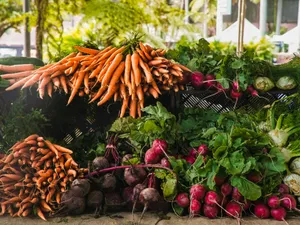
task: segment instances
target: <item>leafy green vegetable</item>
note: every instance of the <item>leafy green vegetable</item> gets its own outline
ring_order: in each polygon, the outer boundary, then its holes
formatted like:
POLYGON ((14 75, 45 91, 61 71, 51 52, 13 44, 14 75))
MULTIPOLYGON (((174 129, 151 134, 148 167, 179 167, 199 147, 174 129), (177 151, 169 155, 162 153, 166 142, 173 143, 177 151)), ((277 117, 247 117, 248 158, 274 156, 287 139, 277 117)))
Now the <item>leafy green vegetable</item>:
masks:
POLYGON ((248 180, 244 177, 240 176, 232 176, 230 180, 231 181, 231 185, 238 188, 239 192, 247 199, 254 201, 261 197, 262 194, 261 189, 259 186, 252 182, 248 180))

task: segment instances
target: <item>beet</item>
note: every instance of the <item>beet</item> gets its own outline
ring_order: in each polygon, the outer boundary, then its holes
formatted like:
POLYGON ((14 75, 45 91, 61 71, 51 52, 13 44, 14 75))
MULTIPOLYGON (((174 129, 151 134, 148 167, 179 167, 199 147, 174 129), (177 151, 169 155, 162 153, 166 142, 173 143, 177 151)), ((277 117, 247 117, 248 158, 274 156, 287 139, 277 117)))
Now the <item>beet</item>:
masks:
POLYGON ((108 210, 115 211, 121 210, 126 204, 123 200, 121 196, 118 192, 112 192, 110 193, 104 193, 105 205, 106 206, 108 210))
POLYGON ((63 202, 67 201, 73 197, 84 197, 84 190, 82 190, 82 188, 77 189, 77 188, 75 189, 71 189, 63 193, 62 192, 61 202, 63 202))
POLYGON ((142 190, 146 189, 146 185, 142 184, 137 184, 133 189, 133 198, 134 200, 138 199, 140 194, 142 190))
POLYGON ((95 170, 99 170, 104 169, 109 167, 109 163, 107 159, 104 157, 97 157, 93 160, 92 165, 93 169, 95 170))
POLYGON ((280 207, 276 209, 271 209, 271 214, 274 219, 280 221, 285 221, 286 214, 286 210, 282 207, 280 207))
POLYGON ((112 174, 108 173, 106 174, 100 178, 100 186, 101 190, 103 190, 105 192, 111 192, 115 190, 116 189, 117 181, 116 177, 112 174))
POLYGON ((68 214, 73 215, 78 215, 84 212, 86 207, 86 203, 85 198, 81 197, 73 197, 69 196, 71 195, 69 191, 69 193, 65 192, 62 196, 61 201, 62 199, 61 206, 61 207, 56 213, 68 214))
POLYGON ((95 190, 95 191, 90 192, 87 197, 87 207, 93 209, 95 209, 95 216, 97 216, 99 215, 102 208, 103 202, 104 197, 102 192, 100 191, 95 190))
POLYGON ((169 161, 168 158, 165 157, 161 159, 160 163, 162 166, 170 168, 171 166, 169 161))
POLYGON ((188 71, 183 71, 183 75, 182 77, 178 77, 179 81, 179 84, 181 84, 185 85, 190 83, 191 81, 191 79, 192 73, 188 71))
POLYGON ((79 187, 83 189, 84 191, 84 196, 88 194, 90 190, 91 187, 90 182, 88 179, 76 179, 72 182, 71 187, 72 190, 75 187, 79 187))
POLYGON ((144 207, 140 220, 141 221, 144 215, 144 214, 148 208, 151 203, 151 205, 153 204, 160 201, 161 199, 161 197, 159 193, 156 189, 152 188, 147 188, 143 190, 142 190, 139 196, 139 198, 140 202, 144 204, 144 207))
POLYGON ((124 172, 124 178, 126 183, 130 186, 135 186, 137 184, 142 182, 146 179, 147 175, 147 174, 144 168, 132 167, 130 168, 126 168, 124 172))
POLYGON ((148 164, 155 164, 159 162, 160 160, 160 155, 157 154, 153 148, 149 149, 148 149, 145 154, 145 163, 148 164))
POLYGON ((123 200, 127 203, 131 202, 132 203, 134 198, 133 193, 133 189, 135 188, 131 187, 127 187, 125 188, 124 188, 122 192, 122 196, 123 200))

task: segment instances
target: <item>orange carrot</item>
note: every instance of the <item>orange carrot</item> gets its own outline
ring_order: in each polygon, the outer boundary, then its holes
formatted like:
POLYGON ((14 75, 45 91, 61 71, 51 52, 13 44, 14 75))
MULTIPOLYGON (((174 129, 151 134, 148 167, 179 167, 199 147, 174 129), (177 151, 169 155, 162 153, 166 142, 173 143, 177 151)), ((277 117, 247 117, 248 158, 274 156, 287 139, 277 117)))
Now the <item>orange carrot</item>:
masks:
POLYGON ((45 221, 47 221, 40 207, 36 207, 36 211, 38 216, 45 221))
POLYGON ((111 55, 106 61, 105 64, 107 64, 114 61, 115 57, 119 54, 120 54, 124 51, 126 47, 124 46, 123 46, 117 50, 113 53, 111 55))
POLYGON ((47 92, 48 96, 52 98, 52 96, 53 88, 52 83, 48 83, 47 86, 47 92))
MULTIPOLYGON (((59 77, 56 77, 52 78, 52 81, 55 87, 59 88, 60 86, 60 81, 59 77)), ((63 75, 62 74, 62 76, 63 76, 63 75)))
POLYGON ((74 177, 75 178, 77 174, 77 172, 75 170, 71 169, 69 169, 67 173, 69 175, 74 177))
POLYGON ((146 62, 148 61, 146 57, 147 56, 145 56, 143 51, 137 48, 136 51, 142 60, 146 62))
POLYGON ((147 49, 143 44, 142 42, 139 42, 139 45, 144 54, 147 59, 148 60, 152 60, 152 57, 148 54, 148 50, 147 49))
POLYGON ((32 140, 35 140, 40 136, 36 134, 33 134, 24 139, 25 142, 32 140))
POLYGON ((47 211, 45 212, 52 212, 53 211, 49 205, 47 204, 45 200, 41 200, 40 203, 40 207, 45 210, 47 211))
POLYGON ((139 60, 141 60, 138 54, 136 52, 132 55, 131 59, 133 74, 134 74, 135 84, 137 86, 139 86, 141 82, 141 72, 139 68, 139 60))
POLYGON ((136 98, 132 99, 131 98, 130 107, 130 116, 133 116, 131 117, 136 118, 137 104, 136 98))
POLYGON ((148 65, 141 60, 139 60, 139 64, 143 70, 145 75, 146 75, 146 81, 147 83, 151 83, 153 80, 153 78, 149 68, 148 65))
MULTIPOLYGON (((117 71, 119 67, 120 64, 121 66, 121 62, 123 58, 123 57, 121 53, 118 53, 112 62, 107 71, 102 81, 101 86, 105 86, 108 85, 111 79, 114 79, 115 74, 114 71, 117 71)), ((118 80, 121 74, 124 70, 125 64, 124 66, 124 62, 122 63, 123 67, 122 71, 119 76, 117 80, 118 80)))
POLYGON ((34 69, 34 65, 32 64, 27 64, 11 65, 12 66, 6 65, 1 65, 0 63, 0 71, 9 72, 19 72, 32 70, 34 69))
MULTIPOLYGON (((183 70, 190 72, 192 72, 190 69, 180 64, 175 64, 183 70)), ((173 67, 174 69, 174 66, 173 67)))
POLYGON ((121 106, 120 118, 124 117, 126 110, 128 106, 129 100, 128 96, 127 98, 124 98, 123 101, 122 108, 121 106))
POLYGON ((117 90, 114 94, 114 101, 115 103, 118 99, 119 97, 119 92, 117 90))
POLYGON ((56 144, 53 144, 56 149, 60 152, 63 153, 71 154, 74 152, 71 150, 56 144))
POLYGON ((41 89, 45 87, 51 80, 51 77, 49 76, 47 76, 43 78, 39 85, 39 89, 41 89))
POLYGON ((101 56, 99 60, 107 59, 109 57, 116 51, 117 51, 117 47, 116 49, 115 47, 111 49, 101 56))
POLYGON ((136 92, 135 78, 134 73, 134 72, 135 71, 131 70, 131 89, 130 87, 131 93, 132 98, 135 94, 136 92))
POLYGON ((129 53, 126 57, 125 62, 125 66, 124 81, 126 86, 129 87, 130 85, 130 79, 131 63, 131 56, 129 53))
POLYGON ((158 93, 154 88, 150 87, 148 91, 149 91, 149 92, 154 98, 158 98, 158 93))
POLYGON ((125 84, 121 83, 123 84, 120 84, 120 94, 121 98, 127 98, 127 94, 125 84))
POLYGON ((101 88, 99 88, 98 92, 96 94, 89 103, 91 103, 95 101, 96 99, 100 98, 102 94, 106 91, 107 87, 108 86, 103 87, 102 85, 101 88))
POLYGON ((137 109, 138 117, 141 117, 141 108, 140 104, 137 104, 137 109))
POLYGON ((161 93, 154 79, 151 84, 154 89, 155 89, 158 94, 162 94, 161 93))
POLYGON ((68 94, 68 89, 66 81, 66 77, 63 75, 58 78, 61 80, 59 80, 65 93, 68 94))
MULTIPOLYGON (((80 70, 78 77, 78 78, 74 87, 69 98, 67 105, 69 105, 75 96, 78 91, 80 87, 80 85, 81 85, 85 75, 85 72, 81 71, 80 70)), ((86 67, 83 67, 83 71, 84 69, 86 67)))
POLYGON ((16 82, 12 85, 5 89, 7 91, 13 90, 17 88, 22 86, 23 85, 29 80, 32 78, 33 74, 31 75, 30 75, 21 79, 20 80, 16 82))
POLYGON ((89 94, 89 83, 88 85, 89 81, 89 75, 90 74, 86 73, 84 79, 84 86, 87 91, 86 95, 87 94, 89 94))
POLYGON ((92 70, 94 71, 90 74, 89 78, 92 78, 97 77, 97 76, 100 72, 103 67, 103 66, 105 62, 104 60, 100 62, 95 70, 92 70))
POLYGON ((58 151, 55 147, 50 141, 46 140, 45 139, 45 143, 52 152, 55 153, 57 160, 58 158, 58 151))
POLYGON ((91 55, 95 55, 99 53, 99 50, 89 48, 78 46, 74 46, 74 48, 83 53, 89 54, 91 55))
POLYGON ((115 84, 113 85, 109 85, 108 89, 106 93, 103 97, 97 104, 99 106, 103 104, 109 100, 114 94, 118 89, 119 88, 119 84, 115 84))
POLYGON ((2 77, 0 78, 7 79, 17 79, 25 77, 33 73, 33 71, 26 71, 22 72, 12 73, 0 75, 2 77))
POLYGON ((144 93, 141 86, 138 86, 137 91, 137 93, 136 91, 139 101, 141 104, 139 104, 141 108, 144 108, 144 93))
POLYGON ((59 205, 61 202, 61 194, 62 193, 58 192, 56 194, 56 201, 59 205))

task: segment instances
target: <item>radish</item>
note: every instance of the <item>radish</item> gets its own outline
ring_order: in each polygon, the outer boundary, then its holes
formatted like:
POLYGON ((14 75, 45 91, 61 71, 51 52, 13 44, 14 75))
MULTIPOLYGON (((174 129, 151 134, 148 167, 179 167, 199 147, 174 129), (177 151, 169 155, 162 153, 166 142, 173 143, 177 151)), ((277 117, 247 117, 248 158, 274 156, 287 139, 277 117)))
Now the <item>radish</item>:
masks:
POLYGON ((241 202, 243 197, 236 187, 234 187, 233 190, 232 195, 232 199, 236 201, 241 202))
POLYGON ((155 164, 159 162, 160 160, 160 156, 156 153, 154 149, 152 149, 154 148, 150 149, 146 151, 144 159, 145 159, 145 163, 148 164, 155 164))
POLYGON ((192 156, 187 156, 183 158, 189 163, 192 164, 196 161, 196 158, 192 156))
POLYGON ((216 176, 215 175, 214 180, 217 186, 221 186, 224 182, 225 184, 226 177, 222 176, 216 176))
POLYGON ((239 92, 240 88, 239 90, 239 85, 238 81, 233 81, 232 85, 232 89, 235 91, 239 92))
POLYGON ((207 145, 203 144, 199 146, 197 151, 200 155, 205 156, 209 153, 209 151, 207 145))
POLYGON ((205 204, 210 205, 217 205, 219 206, 221 202, 221 198, 220 197, 217 193, 213 191, 210 191, 206 193, 205 198, 205 204))
POLYGON ((255 215, 259 218, 264 219, 266 219, 270 217, 270 211, 268 207, 264 204, 257 204, 256 206, 255 204, 254 211, 255 215))
POLYGON ((282 194, 288 194, 289 192, 289 187, 285 184, 280 184, 278 190, 279 193, 282 194))
POLYGON ((212 205, 214 206, 204 204, 203 206, 203 210, 204 216, 209 217, 207 218, 212 219, 217 218, 218 215, 220 210, 219 209, 217 205, 212 205))
POLYGON ((165 140, 157 139, 153 141, 152 145, 152 149, 154 149, 155 153, 160 156, 162 156, 164 153, 165 152, 168 150, 168 145, 166 141, 165 140))
POLYGON ((242 206, 243 211, 245 211, 249 209, 251 205, 251 201, 250 201, 246 199, 245 198, 244 203, 241 204, 242 206))
POLYGON ((160 163, 162 166, 170 168, 171 165, 170 164, 169 160, 165 157, 161 159, 160 163))
POLYGON ((188 156, 197 157, 197 152, 195 148, 191 148, 193 149, 190 149, 188 156))
POLYGON ((177 195, 176 200, 177 203, 180 207, 185 208, 189 206, 190 205, 190 201, 187 193, 181 193, 177 195))
POLYGON ((201 205, 200 201, 196 200, 197 199, 192 199, 190 205, 189 209, 190 215, 190 217, 193 217, 200 214, 201 206, 201 205))
POLYGON ((286 210, 282 207, 280 207, 276 209, 271 209, 271 216, 276 220, 281 221, 285 221, 286 214, 286 210))
POLYGON ((271 208, 279 208, 280 206, 280 201, 279 197, 275 196, 272 196, 268 198, 268 206, 271 208))
POLYGON ((190 189, 190 193, 191 199, 195 199, 199 201, 200 201, 204 198, 206 191, 206 189, 204 185, 198 184, 193 185, 190 189))
POLYGON ((201 88, 203 85, 203 83, 205 79, 205 76, 200 72, 196 71, 192 73, 191 79, 191 83, 194 88, 197 89, 201 88))
MULTIPOLYGON (((140 220, 141 221, 144 215, 144 214, 149 206, 149 204, 157 202, 161 199, 161 197, 159 193, 156 189, 152 188, 147 188, 143 190, 142 190, 139 196, 139 198, 140 202, 144 204, 144 208, 142 212, 142 214, 140 220)), ((138 224, 140 224, 139 222, 138 224)))
POLYGON ((257 97, 265 99, 265 100, 269 101, 269 99, 261 96, 259 95, 257 89, 256 91, 252 85, 250 85, 247 87, 247 91, 249 92, 252 97, 257 97))
POLYGON ((204 85, 206 88, 211 88, 216 86, 216 82, 215 78, 216 79, 214 75, 208 74, 205 76, 205 80, 204 85))
POLYGON ((298 208, 297 210, 296 203, 297 205, 296 200, 292 195, 288 194, 284 194, 282 199, 281 200, 281 206, 282 206, 287 209, 292 210, 298 211, 298 212, 300 211, 298 208))
POLYGON ((242 214, 242 210, 241 206, 236 202, 233 201, 229 202, 226 206, 226 215, 230 217, 239 218, 242 214))
POLYGON ((225 197, 231 194, 233 189, 233 188, 229 183, 225 183, 223 184, 222 184, 221 188, 221 192, 223 196, 224 197, 225 197))
POLYGON ((259 183, 262 179, 263 178, 259 172, 255 171, 253 172, 252 172, 247 175, 247 179, 252 182, 255 183, 259 183))
POLYGON ((235 99, 235 103, 233 108, 235 109, 237 105, 238 101, 242 96, 243 93, 242 92, 238 92, 237 90, 232 89, 230 93, 230 97, 233 99, 235 99))

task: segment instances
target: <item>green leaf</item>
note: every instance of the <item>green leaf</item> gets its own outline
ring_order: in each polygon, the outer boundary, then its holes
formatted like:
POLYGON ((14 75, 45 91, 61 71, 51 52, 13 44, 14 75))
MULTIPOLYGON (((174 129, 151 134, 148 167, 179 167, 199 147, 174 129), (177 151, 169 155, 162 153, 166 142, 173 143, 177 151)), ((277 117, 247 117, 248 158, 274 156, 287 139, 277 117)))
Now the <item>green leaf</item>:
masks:
POLYGON ((149 120, 145 122, 143 127, 145 132, 161 132, 161 128, 160 127, 156 125, 154 120, 149 120))
POLYGON ((236 151, 232 153, 228 157, 224 159, 221 165, 226 168, 226 169, 229 174, 236 175, 241 174, 243 170, 245 165, 244 166, 245 159, 242 152, 236 151))
POLYGON ((163 194, 164 198, 168 200, 172 200, 176 197, 177 191, 176 183, 176 179, 172 178, 168 178, 166 182, 162 184, 163 194))
POLYGON ((238 69, 242 68, 245 64, 246 63, 241 60, 234 60, 236 61, 232 62, 231 67, 233 69, 238 69))
POLYGON ((238 176, 234 176, 230 178, 231 184, 231 185, 237 188, 242 195, 247 199, 254 201, 260 198, 262 194, 261 189, 259 186, 243 177, 238 176))

